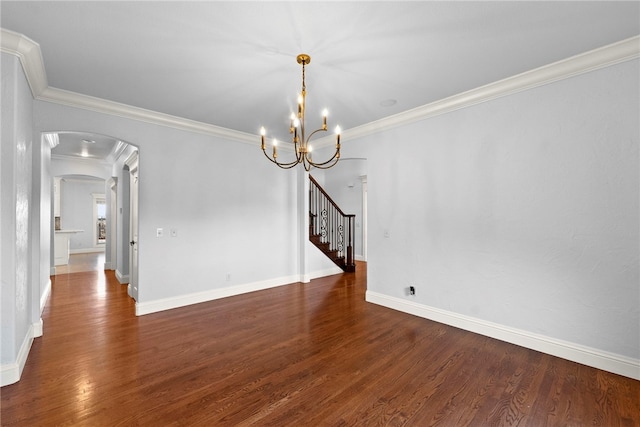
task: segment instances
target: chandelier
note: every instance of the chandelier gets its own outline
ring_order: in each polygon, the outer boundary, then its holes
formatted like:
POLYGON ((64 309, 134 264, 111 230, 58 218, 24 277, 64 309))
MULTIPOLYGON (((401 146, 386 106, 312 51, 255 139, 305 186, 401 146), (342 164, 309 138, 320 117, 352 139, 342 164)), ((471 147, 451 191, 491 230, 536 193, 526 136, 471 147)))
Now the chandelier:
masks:
POLYGON ((312 148, 308 143, 316 133, 323 131, 327 131, 327 117, 328 113, 326 109, 322 112, 322 127, 313 131, 307 137, 305 131, 305 117, 306 97, 305 74, 305 66, 310 63, 311 57, 306 54, 301 54, 297 56, 297 62, 302 65, 302 89, 297 101, 298 102, 297 113, 291 113, 289 132, 292 136, 293 149, 296 157, 292 162, 279 162, 277 149, 278 141, 274 138, 272 144, 272 156, 267 153, 265 142, 265 137, 266 131, 263 126, 260 131, 261 135, 261 148, 266 157, 272 162, 281 168, 286 169, 292 168, 299 164, 303 165, 307 172, 313 167, 323 169, 327 169, 335 165, 338 161, 340 157, 340 128, 337 126, 335 130, 336 136, 336 146, 334 154, 328 160, 321 162, 314 162, 312 158, 312 148))

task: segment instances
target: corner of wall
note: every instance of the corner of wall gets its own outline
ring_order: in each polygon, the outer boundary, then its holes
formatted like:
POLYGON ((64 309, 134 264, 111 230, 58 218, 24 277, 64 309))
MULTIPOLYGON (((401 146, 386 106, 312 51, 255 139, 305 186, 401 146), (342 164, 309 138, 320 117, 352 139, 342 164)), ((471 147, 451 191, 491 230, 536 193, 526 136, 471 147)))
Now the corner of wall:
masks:
MULTIPOLYGON (((30 349, 32 345, 35 334, 34 325, 32 324, 29 328, 28 332, 24 339, 17 356, 16 361, 8 364, 4 364, 0 366, 0 387, 12 384, 19 381, 28 357, 30 349)), ((40 319, 40 331, 42 328, 42 322, 40 319)))

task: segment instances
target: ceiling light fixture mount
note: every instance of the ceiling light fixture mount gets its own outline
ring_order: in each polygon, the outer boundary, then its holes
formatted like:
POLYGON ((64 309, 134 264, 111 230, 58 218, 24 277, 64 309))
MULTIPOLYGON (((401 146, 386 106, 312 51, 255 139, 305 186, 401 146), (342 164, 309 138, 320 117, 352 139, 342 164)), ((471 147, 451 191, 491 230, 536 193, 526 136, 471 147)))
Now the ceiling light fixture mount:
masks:
POLYGON ((314 162, 312 159, 312 147, 308 144, 315 133, 323 131, 327 131, 327 117, 328 113, 326 109, 322 112, 323 121, 322 127, 311 132, 307 137, 305 131, 306 90, 305 79, 305 66, 309 64, 311 60, 310 56, 306 54, 301 54, 296 57, 298 64, 302 64, 302 89, 298 99, 298 109, 297 113, 291 112, 289 132, 292 136, 292 141, 296 158, 290 162, 282 162, 278 161, 278 157, 277 148, 278 142, 274 137, 272 145, 272 155, 270 156, 266 150, 265 137, 266 131, 264 127, 261 128, 261 147, 264 154, 268 159, 279 167, 285 169, 289 169, 294 167, 299 164, 303 165, 307 172, 313 167, 323 169, 327 169, 335 165, 338 161, 340 157, 340 128, 337 126, 335 131, 336 135, 336 146, 334 154, 327 160, 323 162, 314 162))

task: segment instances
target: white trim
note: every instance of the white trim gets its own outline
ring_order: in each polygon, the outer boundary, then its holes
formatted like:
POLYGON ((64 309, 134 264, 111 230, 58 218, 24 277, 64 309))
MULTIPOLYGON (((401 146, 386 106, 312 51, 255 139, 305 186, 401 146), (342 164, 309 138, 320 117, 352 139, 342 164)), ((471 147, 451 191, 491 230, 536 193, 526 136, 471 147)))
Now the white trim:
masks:
POLYGON ((14 383, 19 381, 22 373, 33 342, 34 332, 34 327, 31 325, 20 348, 15 362, 0 365, 0 387, 14 383))
POLYGON ((124 275, 121 273, 116 268, 115 273, 116 278, 120 284, 128 284, 129 280, 129 276, 128 275, 124 275))
POLYGON ((33 337, 33 338, 37 338, 42 336, 43 334, 43 321, 41 317, 37 322, 32 323, 33 337))
POLYGON ((260 142, 259 136, 226 128, 171 115, 115 102, 51 87, 47 87, 35 98, 39 100, 97 112, 157 125, 218 137, 228 140, 259 146, 260 142))
POLYGON ((50 270, 50 276, 55 276, 56 274, 56 267, 51 267, 50 270))
POLYGON ((51 280, 49 279, 43 293, 42 294, 40 300, 40 313, 41 315, 46 305, 48 299, 51 292, 51 280))
POLYGON ((339 274, 343 274, 345 272, 340 268, 336 266, 330 268, 309 273, 303 276, 308 279, 307 281, 301 280, 303 283, 307 283, 311 280, 323 277, 339 274))
POLYGON ((298 276, 288 276, 285 277, 250 283, 188 294, 146 302, 136 302, 136 315, 139 316, 190 305, 219 299, 251 292, 267 289, 297 282, 298 276))
POLYGON ((573 343, 494 323, 402 299, 385 295, 367 290, 366 295, 366 301, 406 313, 452 326, 534 350, 603 370, 635 379, 640 380, 640 360, 573 343))
MULTIPOLYGON (((343 142, 352 139, 360 138, 376 133, 505 96, 640 57, 640 36, 636 36, 553 63, 456 95, 344 131, 342 135, 343 142)), ((23 35, 0 28, 0 50, 19 57, 34 97, 39 100, 55 103, 192 132, 214 136, 258 146, 260 138, 255 135, 127 105, 55 88, 48 86, 43 60, 39 45, 23 35)), ((315 145, 318 149, 335 143, 332 136, 316 139, 315 145)))
POLYGON ((44 63, 39 44, 19 33, 0 28, 0 51, 11 54, 18 57, 21 63, 34 99, 48 87, 48 83, 44 63))
POLYGON ((103 267, 105 271, 110 270, 112 270, 111 266, 111 262, 105 262, 103 267))
POLYGON ((95 247, 93 248, 89 248, 71 249, 69 250, 69 254, 76 254, 95 253, 101 253, 105 252, 105 248, 103 247, 95 247))
MULTIPOLYGON (((402 126, 488 101, 555 82, 640 57, 640 36, 636 36, 559 61, 492 83, 387 117, 342 132, 342 142, 364 137, 397 127, 402 126)), ((313 142, 318 149, 335 143, 331 137, 324 137, 313 142)))
MULTIPOLYGON (((278 278, 215 289, 145 302, 136 302, 136 315, 139 316, 186 306, 219 299, 267 289, 301 282, 306 283, 302 281, 300 276, 293 275, 278 278)), ((316 278, 331 275, 343 273, 341 269, 337 267, 335 268, 310 273, 309 277, 316 278)))

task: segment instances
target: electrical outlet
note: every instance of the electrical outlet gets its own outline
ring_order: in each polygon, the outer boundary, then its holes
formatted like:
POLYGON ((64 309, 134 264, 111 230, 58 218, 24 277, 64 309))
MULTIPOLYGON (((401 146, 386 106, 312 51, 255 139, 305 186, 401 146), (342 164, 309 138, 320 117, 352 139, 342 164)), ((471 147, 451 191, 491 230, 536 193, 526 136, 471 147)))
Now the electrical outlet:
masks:
POLYGON ((226 276, 226 280, 228 283, 231 279, 231 273, 227 273, 226 276))
POLYGON ((409 289, 409 294, 411 295, 415 295, 415 288, 414 286, 410 286, 409 289))
POLYGON ((171 237, 177 237, 177 230, 175 229, 171 229, 170 231, 171 237))
POLYGON ((163 229, 161 228, 157 228, 156 237, 159 238, 163 237, 164 233, 163 235, 163 229))

